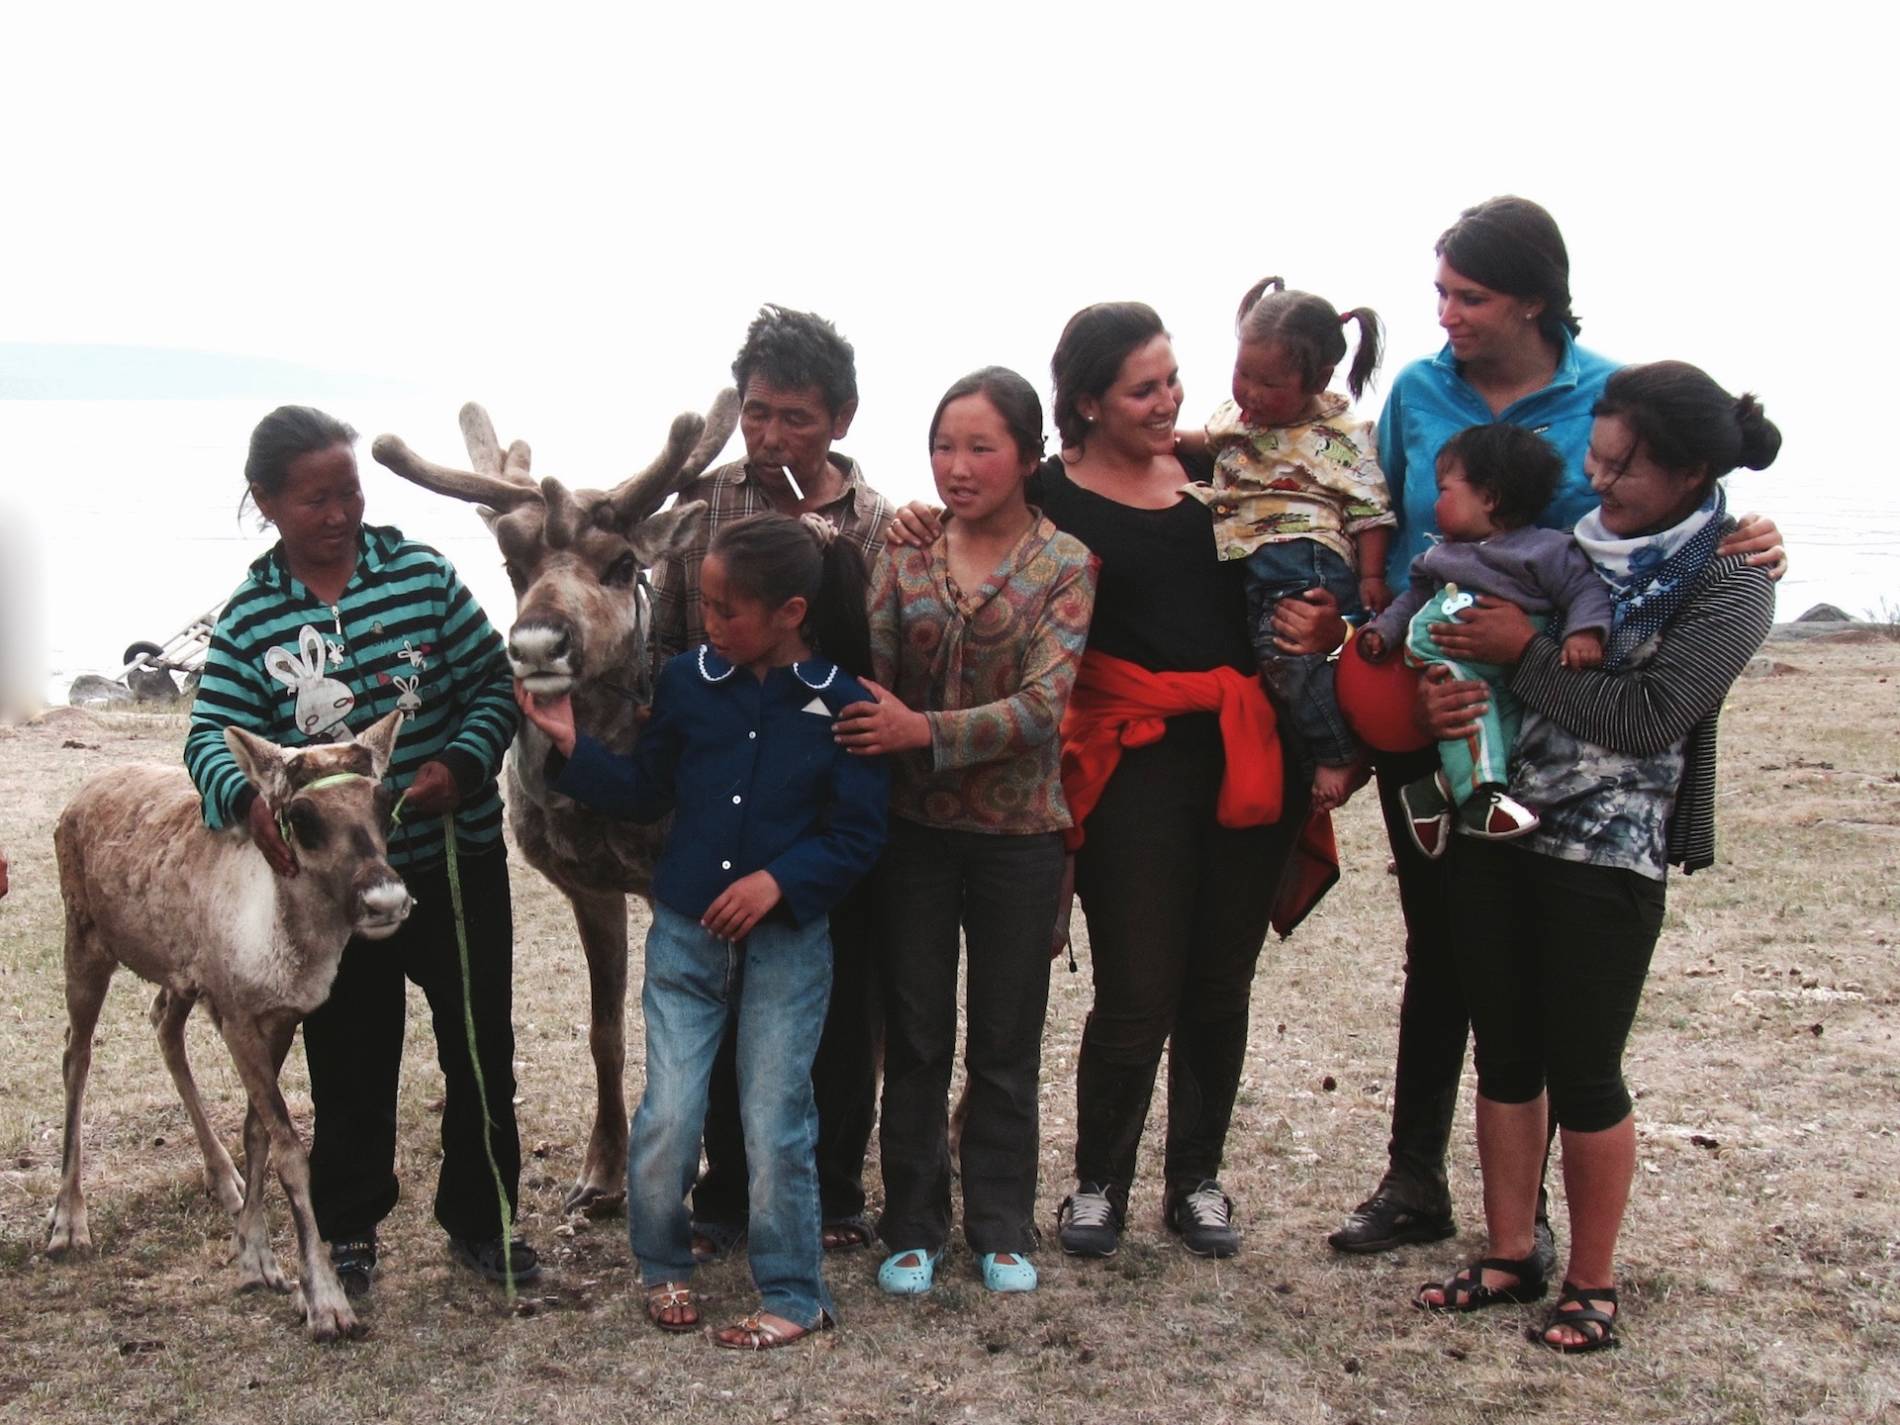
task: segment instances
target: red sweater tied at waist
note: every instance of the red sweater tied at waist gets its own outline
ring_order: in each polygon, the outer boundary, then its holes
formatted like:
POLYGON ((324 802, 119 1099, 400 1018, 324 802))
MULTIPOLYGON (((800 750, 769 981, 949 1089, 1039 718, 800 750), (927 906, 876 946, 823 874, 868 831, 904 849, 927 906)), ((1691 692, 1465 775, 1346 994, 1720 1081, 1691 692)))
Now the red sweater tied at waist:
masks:
POLYGON ((1083 844, 1085 821, 1094 809, 1125 748, 1148 746, 1163 738, 1166 718, 1192 712, 1216 712, 1227 760, 1215 811, 1219 825, 1235 828, 1262 825, 1278 820, 1283 805, 1282 768, 1274 710, 1257 679, 1226 666, 1200 672, 1156 672, 1092 649, 1085 652, 1062 724, 1061 780, 1074 825, 1065 835, 1070 851, 1083 844))
MULTIPOLYGON (((1226 764, 1215 807, 1216 823, 1233 829, 1277 823, 1283 810, 1283 764, 1274 710, 1257 678, 1225 666, 1202 672, 1156 672, 1092 649, 1085 653, 1062 725, 1061 780, 1074 825, 1064 836, 1071 853, 1084 843, 1086 823, 1126 749, 1154 744, 1166 733, 1166 718, 1195 711, 1217 714, 1226 764)), ((1306 821, 1277 897, 1272 923, 1283 936, 1290 933, 1338 878, 1338 859, 1329 815, 1317 812, 1306 821)))

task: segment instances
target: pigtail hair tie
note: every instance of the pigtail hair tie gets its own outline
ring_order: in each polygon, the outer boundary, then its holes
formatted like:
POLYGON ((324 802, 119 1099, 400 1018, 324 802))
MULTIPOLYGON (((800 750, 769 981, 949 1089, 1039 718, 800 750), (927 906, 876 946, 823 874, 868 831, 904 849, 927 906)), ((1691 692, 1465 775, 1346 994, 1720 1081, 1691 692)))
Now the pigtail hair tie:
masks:
POLYGON ((800 516, 800 522, 817 542, 821 551, 828 549, 839 533, 838 527, 821 514, 814 512, 806 512, 800 516))

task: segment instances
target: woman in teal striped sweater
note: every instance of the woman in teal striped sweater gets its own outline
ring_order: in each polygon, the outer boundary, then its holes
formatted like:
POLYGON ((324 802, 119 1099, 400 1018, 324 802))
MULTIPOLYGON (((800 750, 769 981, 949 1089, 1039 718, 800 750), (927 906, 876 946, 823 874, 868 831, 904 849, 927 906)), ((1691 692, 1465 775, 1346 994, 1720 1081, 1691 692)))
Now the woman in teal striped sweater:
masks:
MULTIPOLYGON (((281 537, 251 568, 221 614, 208 651, 184 752, 210 827, 243 829, 278 875, 296 875, 295 853, 225 747, 223 729, 234 725, 289 746, 340 739, 395 709, 408 714, 386 781, 403 800, 388 857, 416 897, 417 909, 395 936, 373 945, 350 942, 328 1001, 304 1022, 304 1039, 315 1109, 311 1170, 315 1215, 347 1291, 362 1295, 376 1266, 376 1227, 399 1198, 394 1157, 406 976, 428 997, 446 1086, 442 1161, 433 1208, 456 1259, 494 1280, 503 1274, 502 1216, 482 1136, 483 1109, 463 1027, 461 975, 441 816, 453 815, 469 946, 470 989, 494 1155, 514 1206, 519 1167, 512 1067, 512 922, 497 773, 518 721, 502 640, 446 558, 389 527, 367 526, 349 426, 309 407, 280 407, 254 430, 245 472, 250 496, 281 537)), ((510 1255, 517 1280, 536 1274, 535 1253, 517 1242, 510 1255)))

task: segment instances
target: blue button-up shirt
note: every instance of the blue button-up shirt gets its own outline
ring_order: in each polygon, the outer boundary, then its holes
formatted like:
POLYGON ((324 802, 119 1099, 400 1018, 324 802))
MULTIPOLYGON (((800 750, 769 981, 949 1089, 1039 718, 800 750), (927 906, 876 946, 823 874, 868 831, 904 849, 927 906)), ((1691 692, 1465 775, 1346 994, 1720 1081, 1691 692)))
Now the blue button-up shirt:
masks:
POLYGON ((890 788, 883 758, 854 756, 834 743, 833 722, 842 706, 870 698, 863 686, 829 661, 814 659, 769 670, 762 680, 703 646, 669 660, 661 672, 651 718, 627 757, 583 734, 553 783, 558 791, 609 813, 645 822, 675 816, 654 879, 654 897, 672 910, 697 919, 732 882, 762 869, 780 886, 785 913, 801 926, 827 913, 874 864, 885 840, 890 788))
POLYGON ((1567 530, 1600 503, 1582 468, 1593 422, 1591 413, 1617 363, 1576 346, 1566 332, 1552 381, 1495 414, 1464 378, 1448 343, 1435 357, 1410 362, 1395 379, 1378 424, 1379 460, 1391 490, 1399 524, 1389 550, 1386 580, 1394 590, 1406 587, 1412 560, 1432 543, 1438 533, 1435 516, 1437 454, 1454 433, 1471 426, 1505 421, 1531 429, 1549 441, 1563 458, 1564 473, 1556 495, 1536 522, 1543 527, 1567 530))

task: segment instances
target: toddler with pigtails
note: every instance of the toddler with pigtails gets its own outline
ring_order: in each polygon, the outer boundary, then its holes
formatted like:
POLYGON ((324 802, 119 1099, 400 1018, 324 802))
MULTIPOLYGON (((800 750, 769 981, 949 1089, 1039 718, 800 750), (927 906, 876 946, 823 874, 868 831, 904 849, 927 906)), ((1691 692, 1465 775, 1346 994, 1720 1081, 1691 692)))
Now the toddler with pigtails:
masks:
POLYGON ((1346 382, 1353 399, 1361 394, 1380 360, 1381 332, 1377 314, 1364 307, 1341 314, 1318 295, 1286 290, 1282 278, 1269 277, 1251 287, 1239 306, 1233 396, 1212 414, 1203 433, 1183 434, 1181 445, 1213 456, 1213 484, 1188 486, 1188 493, 1212 507, 1219 559, 1245 561, 1249 629, 1263 682, 1281 717, 1292 724, 1316 764, 1312 805, 1318 810, 1341 807, 1359 781, 1364 755, 1345 724, 1335 696, 1332 664, 1326 655, 1282 653, 1275 640, 1272 620, 1280 601, 1318 587, 1329 591, 1349 620, 1376 614, 1392 601, 1383 573, 1395 518, 1386 481, 1378 463, 1374 424, 1351 415, 1349 399, 1328 386, 1348 347, 1343 327, 1356 322, 1360 336, 1346 382))

